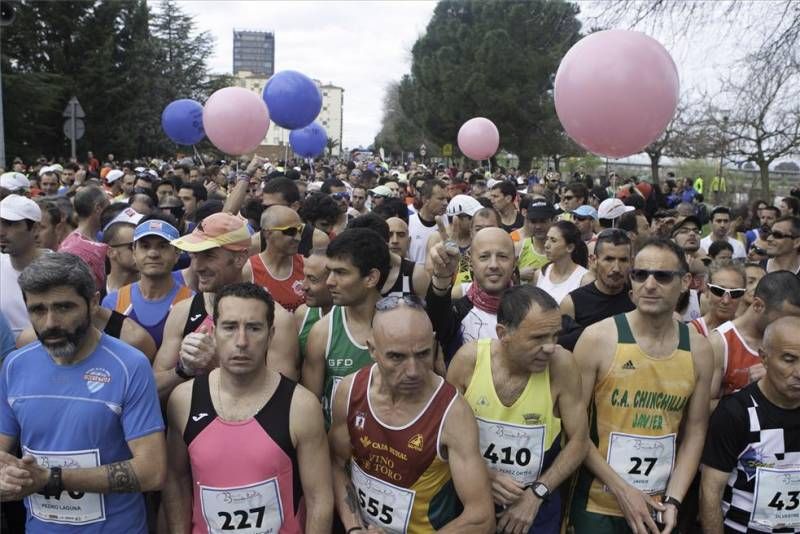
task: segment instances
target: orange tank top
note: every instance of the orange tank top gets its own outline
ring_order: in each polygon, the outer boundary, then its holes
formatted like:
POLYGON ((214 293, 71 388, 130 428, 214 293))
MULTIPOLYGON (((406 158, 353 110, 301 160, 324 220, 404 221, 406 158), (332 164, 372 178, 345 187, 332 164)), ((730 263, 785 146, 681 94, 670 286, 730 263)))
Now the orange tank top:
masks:
POLYGON ((734 393, 749 384, 749 368, 762 362, 758 352, 747 345, 731 321, 727 321, 716 329, 722 337, 724 348, 724 359, 723 368, 724 372, 722 385, 724 394, 734 393))
POLYGON ((304 257, 299 254, 295 254, 292 260, 292 269, 289 275, 283 279, 277 279, 269 272, 260 255, 255 255, 249 258, 254 283, 263 287, 269 292, 273 299, 290 312, 294 312, 295 309, 305 302, 305 296, 302 288, 304 257))

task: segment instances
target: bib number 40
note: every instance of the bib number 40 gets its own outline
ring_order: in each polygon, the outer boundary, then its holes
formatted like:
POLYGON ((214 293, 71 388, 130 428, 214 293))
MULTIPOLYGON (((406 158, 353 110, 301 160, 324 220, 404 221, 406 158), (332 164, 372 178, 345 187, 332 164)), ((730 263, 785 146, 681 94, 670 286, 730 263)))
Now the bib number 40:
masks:
POLYGON ((364 491, 358 488, 358 495, 360 507, 370 515, 376 518, 382 523, 388 525, 392 523, 392 518, 393 508, 385 504, 381 504, 378 500, 372 497, 368 497, 364 491))

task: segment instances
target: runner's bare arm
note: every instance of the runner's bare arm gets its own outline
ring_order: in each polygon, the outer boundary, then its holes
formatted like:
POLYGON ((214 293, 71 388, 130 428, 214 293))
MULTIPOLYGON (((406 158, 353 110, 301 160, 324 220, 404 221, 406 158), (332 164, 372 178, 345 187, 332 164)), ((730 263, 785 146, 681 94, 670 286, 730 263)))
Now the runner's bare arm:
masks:
POLYGON ((312 237, 312 249, 326 249, 330 241, 329 236, 320 230, 315 228, 312 237))
MULTIPOLYGON (((245 200, 249 186, 249 180, 242 180, 237 178, 236 183, 232 190, 230 190, 222 210, 224 213, 238 214, 245 200)), ((247 173, 252 172, 248 166, 247 173)))
POLYGON ((588 284, 592 282, 596 279, 595 274, 590 270, 585 273, 582 277, 580 282, 580 286, 583 286, 588 284))
POLYGON ((723 523, 722 504, 723 492, 730 474, 710 467, 706 465, 701 465, 700 505, 699 511, 702 527, 703 534, 722 534, 724 529, 723 523))
POLYGON ((185 381, 175 373, 175 367, 178 362, 181 343, 183 339, 183 331, 190 309, 191 299, 185 299, 174 306, 169 314, 165 325, 162 343, 156 355, 153 366, 157 389, 161 401, 165 403, 174 388, 185 381))
POLYGON ((269 348, 267 359, 268 367, 293 380, 298 381, 299 344, 293 316, 284 308, 276 304, 274 319, 274 333, 269 348))
POLYGON ((241 278, 243 281, 254 282, 253 277, 252 268, 250 262, 246 261, 242 267, 242 271, 241 278))
POLYGON ((167 437, 167 474, 162 493, 163 508, 166 513, 166 518, 170 533, 188 534, 191 529, 193 490, 193 484, 187 448, 182 436, 189 416, 192 385, 192 381, 177 386, 170 395, 167 407, 168 428, 167 437))
POLYGON ((431 281, 431 276, 424 266, 417 264, 414 268, 412 276, 412 280, 415 294, 422 299, 426 297, 431 281))
POLYGON ((581 375, 572 353, 562 348, 558 348, 551 359, 550 368, 550 376, 557 392, 557 404, 562 426, 567 438, 567 442, 548 469, 538 479, 549 488, 556 488, 574 472, 584 460, 588 452, 589 442, 587 411, 581 395, 581 375))
POLYGON ((575 315, 574 303, 572 297, 568 293, 560 303, 560 311, 562 315, 567 315, 574 319, 575 315))
POLYGON ((685 414, 684 431, 676 457, 674 467, 667 486, 666 495, 682 501, 692 480, 696 475, 705 440, 709 417, 710 384, 713 372, 713 355, 707 339, 690 327, 690 341, 695 370, 696 383, 685 414))
POLYGON ((332 414, 332 424, 328 436, 331 453, 333 484, 336 508, 346 531, 358 527, 364 527, 360 515, 357 496, 350 477, 349 466, 352 456, 352 451, 346 418, 347 412, 347 399, 353 380, 354 375, 350 375, 342 379, 334 396, 332 414))
POLYGON ((305 528, 307 532, 331 532, 334 504, 330 455, 321 406, 318 399, 310 392, 301 386, 297 386, 294 392, 290 409, 290 433, 296 450, 301 482, 306 505, 306 521, 305 528))
POLYGON ((709 335, 708 339, 713 353, 713 375, 710 388, 711 402, 710 408, 712 412, 721 397, 723 374, 725 347, 724 342, 720 333, 716 331, 712 331, 709 335))
POLYGON ((126 343, 138 349, 147 356, 151 363, 153 362, 157 351, 157 347, 153 339, 146 330, 132 319, 127 318, 123 321, 120 335, 120 339, 126 343))
POLYGON ((477 355, 477 341, 470 341, 460 347, 453 357, 447 371, 446 379, 451 384, 458 389, 463 396, 472 378, 476 363, 477 355))
POLYGON ((442 533, 489 533, 495 531, 494 503, 492 499, 489 479, 485 463, 480 453, 477 424, 471 409, 464 399, 458 395, 446 415, 442 433, 442 446, 446 449, 448 461, 455 489, 465 509, 461 514, 437 532, 442 533))
POLYGON ((296 328, 296 331, 299 335, 307 310, 308 312, 308 307, 306 304, 302 304, 297 307, 293 313, 293 316, 296 328))
POLYGON ((314 324, 309 333, 307 341, 306 350, 301 376, 301 384, 320 398, 323 393, 325 370, 325 353, 328 334, 328 329, 329 321, 325 320, 321 320, 314 324))
POLYGON ((442 241, 442 238, 440 233, 437 232, 430 234, 426 243, 426 260, 424 266, 425 271, 429 273, 429 274, 433 272, 433 262, 430 256, 430 250, 438 243, 442 241))

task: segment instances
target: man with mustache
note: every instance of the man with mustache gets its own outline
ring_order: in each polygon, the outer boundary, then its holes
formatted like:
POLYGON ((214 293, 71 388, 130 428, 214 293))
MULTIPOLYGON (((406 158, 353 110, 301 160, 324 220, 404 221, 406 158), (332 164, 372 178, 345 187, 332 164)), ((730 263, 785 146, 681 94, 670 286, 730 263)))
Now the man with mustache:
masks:
POLYGON ((19 280, 35 332, 40 340, 8 355, 0 382, 0 501, 25 499, 28 512, 27 533, 148 533, 143 492, 160 490, 166 472, 166 455, 162 419, 149 360, 138 350, 95 329, 91 323, 92 312, 98 305, 99 296, 90 268, 75 255, 58 253, 41 256, 24 270, 19 280), (9 454, 20 443, 23 455, 20 459, 9 454))

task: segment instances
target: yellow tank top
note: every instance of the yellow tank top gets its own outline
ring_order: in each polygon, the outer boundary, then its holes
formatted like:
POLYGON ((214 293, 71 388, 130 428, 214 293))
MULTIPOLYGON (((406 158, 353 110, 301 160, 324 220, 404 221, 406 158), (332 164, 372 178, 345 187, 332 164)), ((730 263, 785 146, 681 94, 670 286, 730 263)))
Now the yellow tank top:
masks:
POLYGON ((532 238, 525 238, 522 245, 517 263, 519 269, 527 268, 531 267, 535 269, 538 269, 545 265, 548 261, 546 255, 537 253, 533 246, 532 238))
MULTIPOLYGON (((687 403, 694 390, 695 378, 688 326, 678 322, 679 340, 677 349, 666 358, 652 358, 642 351, 634 338, 625 313, 614 316, 618 338, 617 347, 612 364, 607 374, 596 384, 589 410, 590 436, 607 462, 626 482, 648 494, 662 495, 666 489, 677 452, 677 435, 687 403)), ((623 516, 615 497, 600 480, 594 479, 588 471, 583 469, 579 478, 576 498, 586 498, 585 488, 589 489, 585 510, 606 515, 623 516)))
POLYGON ((531 485, 549 465, 560 447, 561 421, 553 412, 553 402, 550 386, 549 367, 540 373, 531 374, 523 392, 511 406, 505 406, 496 394, 491 367, 491 339, 479 339, 475 369, 464 396, 475 414, 479 426, 480 450, 490 469, 508 474, 523 485, 531 485))

